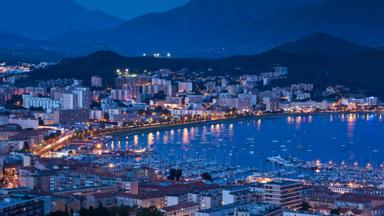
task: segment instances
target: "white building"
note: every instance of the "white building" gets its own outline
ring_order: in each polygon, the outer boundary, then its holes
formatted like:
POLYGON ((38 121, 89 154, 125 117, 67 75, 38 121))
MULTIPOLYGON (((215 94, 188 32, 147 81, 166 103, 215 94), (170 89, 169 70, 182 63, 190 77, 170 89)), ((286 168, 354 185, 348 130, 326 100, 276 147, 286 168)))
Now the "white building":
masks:
POLYGON ((233 187, 225 189, 222 190, 222 203, 223 205, 227 205, 236 203, 241 202, 247 202, 250 194, 251 192, 249 187, 247 186, 240 186, 236 187, 233 187))
POLYGON ((77 98, 77 107, 75 108, 86 109, 90 108, 91 101, 92 101, 91 97, 91 93, 89 88, 85 87, 76 87, 72 92, 77 98))
POLYGON ((192 82, 178 82, 178 92, 192 92, 193 88, 193 86, 192 82))
POLYGON ((60 98, 60 104, 62 109, 74 109, 76 104, 77 104, 77 97, 75 97, 75 95, 71 93, 63 93, 60 98))
POLYGON ((29 119, 15 118, 10 118, 9 121, 10 124, 15 124, 19 125, 24 129, 30 128, 37 129, 39 125, 39 121, 36 119, 29 119))
POLYGON ((99 76, 92 76, 91 79, 91 86, 94 87, 102 87, 102 78, 99 76))
POLYGON ((24 95, 22 96, 23 100, 23 105, 24 107, 30 109, 28 108, 34 107, 36 108, 40 107, 48 111, 46 112, 50 112, 53 110, 51 109, 59 108, 60 106, 60 102, 57 100, 52 100, 51 98, 45 97, 37 97, 29 95, 24 95))

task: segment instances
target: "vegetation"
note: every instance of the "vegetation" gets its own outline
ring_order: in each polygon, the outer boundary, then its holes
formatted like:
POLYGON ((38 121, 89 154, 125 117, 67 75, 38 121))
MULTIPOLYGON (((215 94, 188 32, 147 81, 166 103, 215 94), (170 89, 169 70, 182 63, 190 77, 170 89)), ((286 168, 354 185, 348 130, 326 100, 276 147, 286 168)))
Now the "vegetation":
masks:
POLYGON ((158 208, 154 207, 150 207, 148 208, 140 208, 137 212, 137 216, 162 216, 161 212, 156 209, 158 208))
POLYGON ((205 172, 201 174, 202 179, 208 181, 212 181, 213 180, 211 175, 207 172, 205 172))
POLYGON ((170 180, 178 180, 176 181, 180 180, 181 176, 182 178, 182 170, 180 169, 173 169, 173 168, 169 170, 169 174, 167 178, 170 180))
POLYGON ((333 215, 340 215, 340 209, 338 208, 336 209, 331 209, 330 214, 333 215))
MULTIPOLYGON (((260 54, 247 56, 237 56, 219 59, 167 59, 147 57, 125 57, 112 52, 104 51, 97 52, 86 57, 63 60, 58 64, 44 69, 31 72, 32 79, 39 80, 62 78, 74 78, 84 80, 85 84, 89 84, 91 75, 100 74, 106 85, 113 84, 116 76, 115 71, 117 67, 128 68, 134 73, 141 73, 145 70, 150 71, 165 68, 176 71, 186 68, 190 71, 203 72, 207 75, 226 75, 257 74, 271 70, 276 65, 289 66, 289 73, 287 79, 271 84, 285 85, 303 82, 313 83, 318 88, 324 88, 328 86, 338 84, 350 87, 355 93, 363 89, 366 95, 384 96, 384 76, 381 72, 384 68, 384 50, 365 47, 358 45, 324 34, 317 34, 273 49, 260 54), (343 47, 343 52, 335 50, 334 47, 343 47)), ((162 98, 164 97, 160 94, 155 97, 162 98)))
POLYGON ((307 202, 303 202, 301 209, 301 210, 306 211, 308 211, 312 208, 311 207, 307 202))
POLYGON ((28 142, 24 142, 23 145, 23 147, 21 151, 24 152, 28 153, 32 151, 31 150, 30 146, 28 142))

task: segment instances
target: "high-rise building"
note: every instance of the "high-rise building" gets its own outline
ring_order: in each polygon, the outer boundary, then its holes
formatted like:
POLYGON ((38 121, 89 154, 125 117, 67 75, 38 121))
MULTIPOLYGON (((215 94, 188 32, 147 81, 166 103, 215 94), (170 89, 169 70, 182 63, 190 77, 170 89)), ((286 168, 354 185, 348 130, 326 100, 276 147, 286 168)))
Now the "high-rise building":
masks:
POLYGON ((23 100, 23 105, 25 108, 29 108, 33 107, 36 108, 40 107, 49 112, 53 109, 61 107, 60 106, 60 102, 57 100, 52 100, 51 98, 47 97, 37 97, 29 95, 24 95, 22 96, 23 100))
POLYGON ((92 76, 91 79, 91 86, 94 87, 102 87, 102 78, 99 76, 92 76))
POLYGON ((72 92, 75 96, 77 99, 77 101, 76 108, 85 109, 89 109, 91 104, 92 99, 91 98, 91 93, 89 88, 85 87, 76 87, 72 92))
POLYGON ((60 98, 60 104, 62 109, 74 109, 76 104, 77 104, 77 97, 75 97, 75 95, 71 93, 63 93, 60 98))
POLYGON ((193 86, 192 82, 178 82, 178 92, 192 92, 193 88, 193 86))
POLYGON ((284 207, 282 208, 296 209, 300 208, 302 204, 302 194, 301 196, 302 185, 300 182, 288 181, 275 181, 264 184, 264 190, 263 197, 264 201, 270 203, 278 205, 284 207))

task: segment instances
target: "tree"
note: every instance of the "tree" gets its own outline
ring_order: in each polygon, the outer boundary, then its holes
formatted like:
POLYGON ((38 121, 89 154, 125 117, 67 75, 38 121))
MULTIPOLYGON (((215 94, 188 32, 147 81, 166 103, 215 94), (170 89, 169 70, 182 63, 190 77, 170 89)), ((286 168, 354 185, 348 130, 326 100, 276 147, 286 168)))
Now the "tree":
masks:
POLYGON ((330 214, 333 215, 340 215, 340 208, 336 208, 338 209, 331 209, 330 214))
POLYGON ((160 90, 162 91, 157 92, 159 93, 154 94, 153 99, 155 99, 164 100, 166 97, 166 93, 165 95, 164 91, 160 90))
POLYGON ((308 211, 312 208, 311 207, 307 202, 303 202, 301 209, 301 210, 306 211, 308 211))
POLYGON ((161 212, 157 210, 157 208, 153 206, 152 206, 148 208, 140 208, 137 213, 137 216, 162 216, 161 212))
POLYGON ((171 170, 170 168, 169 175, 167 178, 170 180, 180 180, 180 179, 182 176, 182 170, 180 169, 176 169, 172 168, 171 170))
POLYGON ((133 211, 135 209, 129 206, 120 205, 122 206, 114 207, 110 208, 109 211, 112 214, 110 215, 117 216, 129 216, 131 211, 132 213, 133 211))
POLYGON ((28 142, 24 142, 23 145, 22 151, 25 152, 31 152, 30 147, 28 142))
POLYGON ((91 207, 89 209, 81 208, 79 214, 80 212, 80 216, 112 216, 112 215, 107 208, 101 206, 97 208, 91 207))
POLYGON ((22 106, 23 104, 23 100, 21 95, 12 95, 11 99, 7 100, 4 106, 7 109, 27 109, 22 106))
POLYGON ((213 180, 211 175, 207 172, 205 172, 201 174, 201 176, 203 180, 212 181, 213 180))

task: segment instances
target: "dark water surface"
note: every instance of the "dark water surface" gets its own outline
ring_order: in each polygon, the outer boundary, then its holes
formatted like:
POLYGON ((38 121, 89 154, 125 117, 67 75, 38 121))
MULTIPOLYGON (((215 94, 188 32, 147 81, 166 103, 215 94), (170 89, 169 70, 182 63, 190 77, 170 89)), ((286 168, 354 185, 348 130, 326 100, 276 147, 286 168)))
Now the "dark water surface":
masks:
POLYGON ((224 164, 239 165, 245 167, 251 166, 261 168, 267 168, 268 164, 265 160, 267 157, 276 155, 296 157, 303 160, 319 160, 323 162, 332 161, 338 163, 344 162, 350 164, 357 162, 363 166, 369 162, 375 167, 379 167, 384 161, 384 123, 380 114, 325 114, 321 115, 280 116, 238 121, 219 124, 214 124, 157 131, 132 135, 114 137, 112 141, 108 144, 111 149, 122 150, 129 149, 152 148, 160 160, 171 161, 194 159, 201 159, 209 161, 217 161, 224 164))

